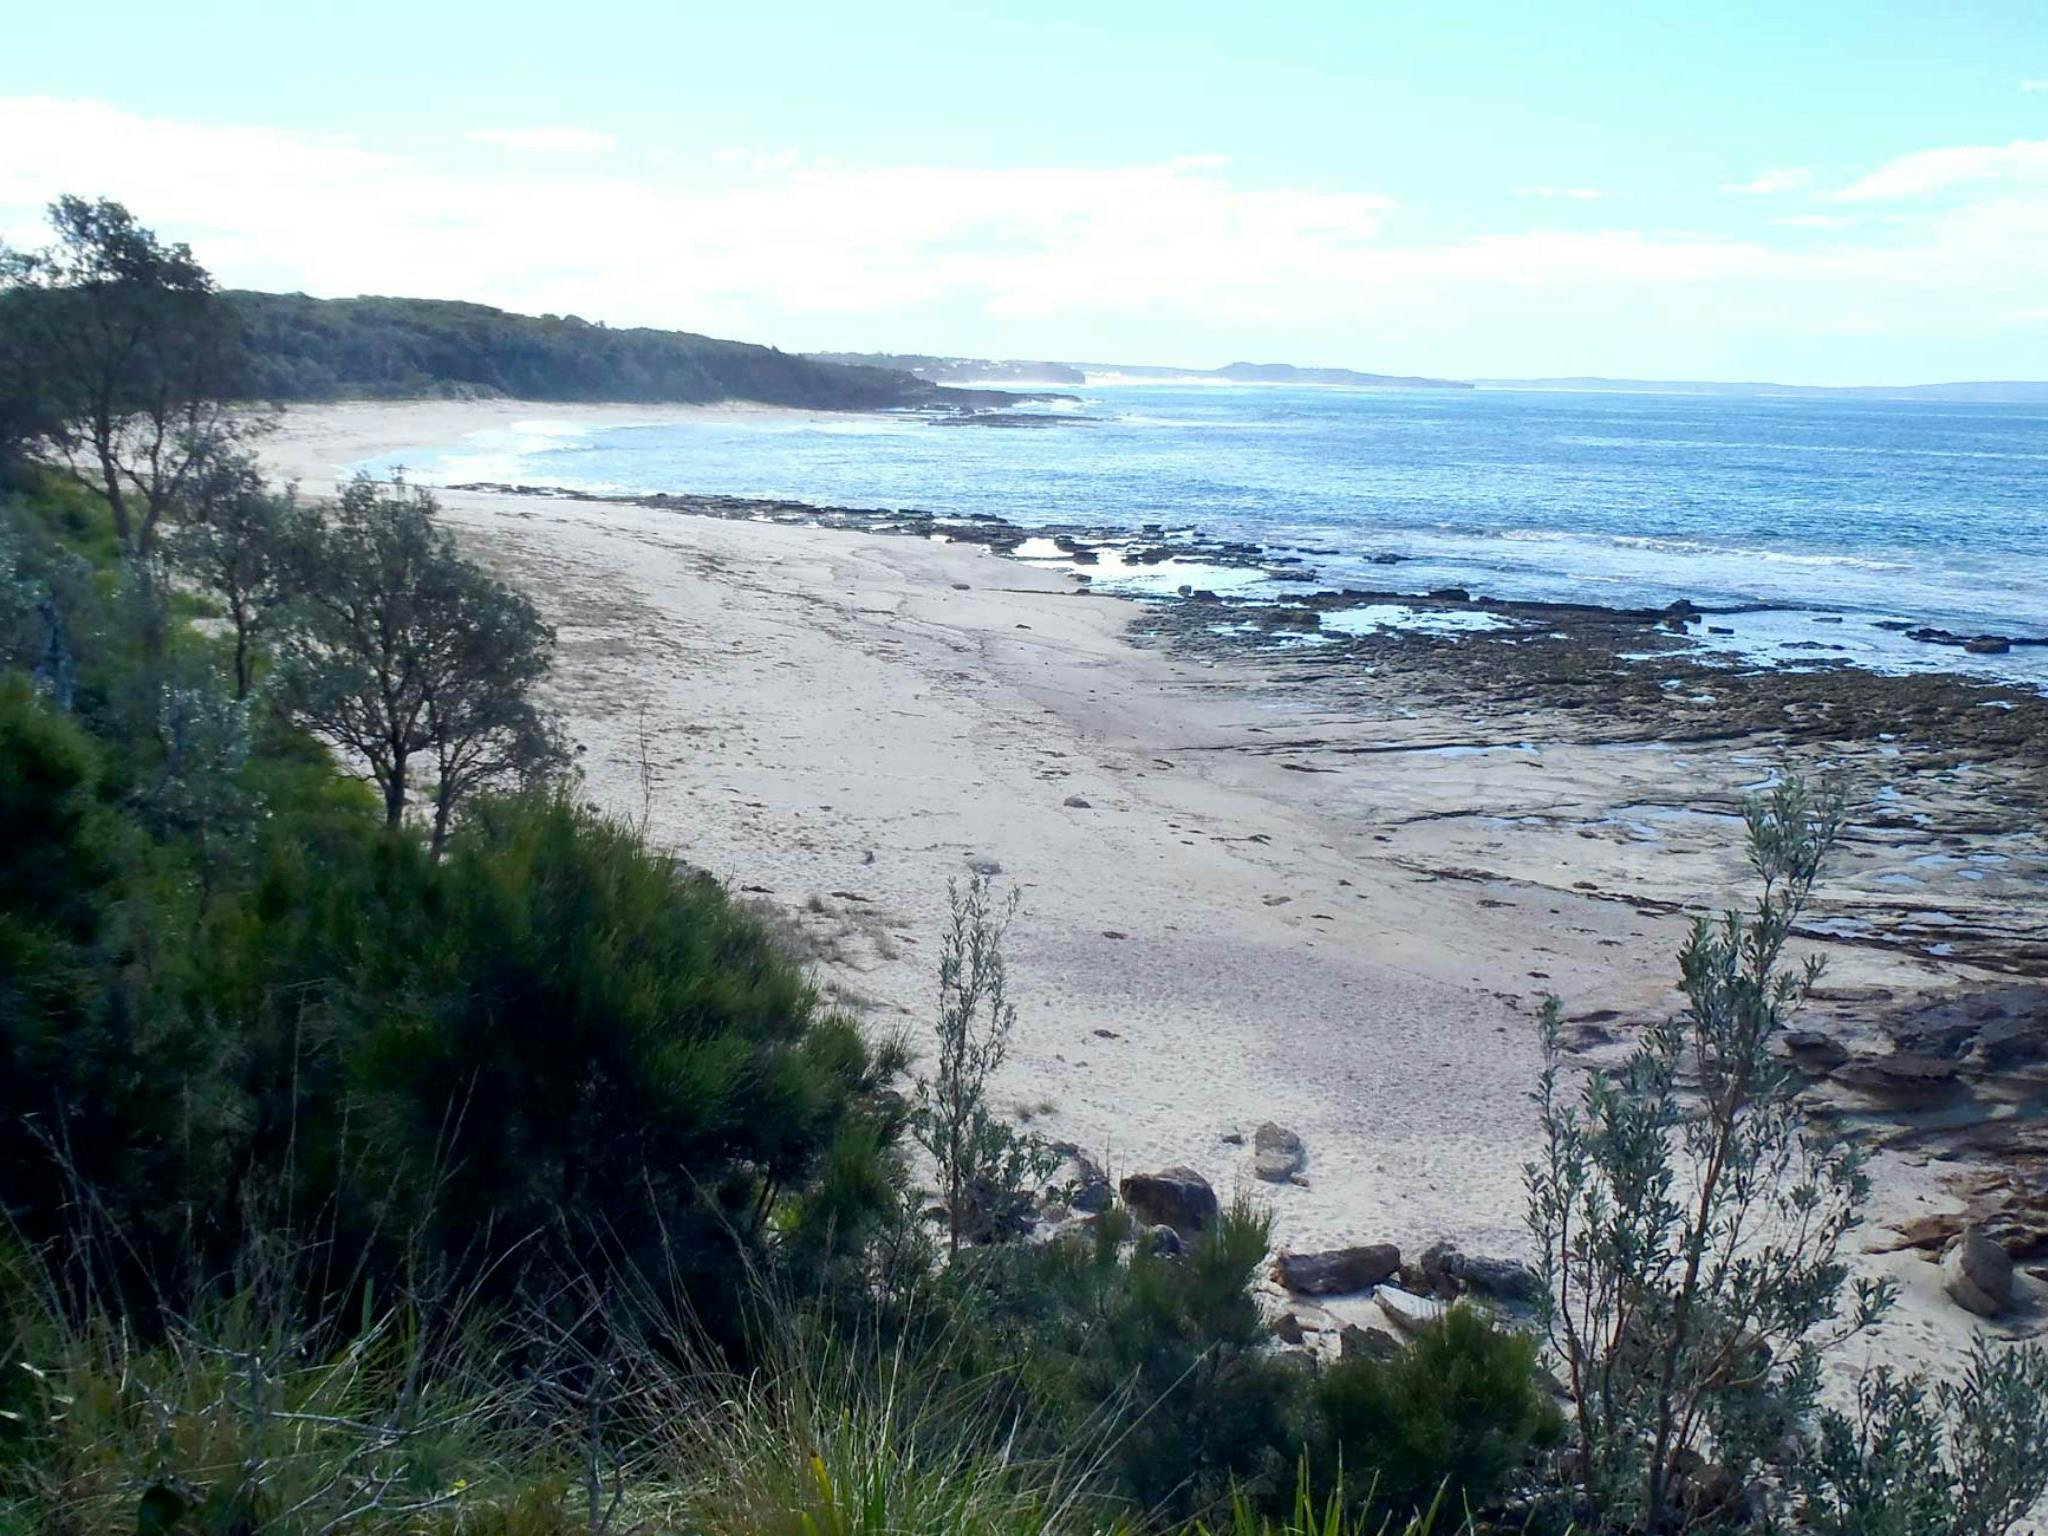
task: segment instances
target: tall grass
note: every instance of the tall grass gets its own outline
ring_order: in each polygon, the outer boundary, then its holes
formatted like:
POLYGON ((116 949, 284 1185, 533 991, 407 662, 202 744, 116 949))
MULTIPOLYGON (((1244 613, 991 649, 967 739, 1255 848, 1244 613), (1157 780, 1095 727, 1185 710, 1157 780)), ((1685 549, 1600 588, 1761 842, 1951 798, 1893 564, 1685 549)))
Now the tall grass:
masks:
POLYGON ((1047 1460, 1014 1452, 984 1394, 922 1368, 904 1347, 833 1336, 793 1311, 768 1319, 778 1341, 761 1368, 736 1373, 677 1335, 655 1337, 640 1297, 610 1312, 579 1284, 518 1315, 485 1316, 464 1298, 415 1299, 306 1322, 288 1261, 229 1277, 192 1310, 137 1322, 16 1248, 0 1258, 0 1536, 335 1536, 339 1533, 522 1536, 687 1531, 713 1536, 1023 1536, 1116 1530, 1127 1523, 1093 1496, 1085 1458, 1047 1460))
MULTIPOLYGON (((1187 1536, 1470 1536, 1476 1529, 1471 1519, 1458 1519, 1446 1509, 1446 1500, 1441 1494, 1431 1508, 1403 1521, 1387 1516, 1375 1518, 1365 1513, 1374 1500, 1348 1500, 1341 1482, 1319 1499, 1315 1493, 1307 1462, 1302 1464, 1291 1509, 1280 1517, 1260 1510, 1252 1501, 1242 1497, 1233 1498, 1229 1524, 1219 1527, 1197 1522, 1187 1536)), ((1574 1536, 1568 1529, 1557 1536, 1574 1536)))
POLYGON ((677 1452, 690 1484, 685 1504, 695 1527, 715 1536, 1036 1536, 1054 1530, 1106 1529, 1074 1468, 1017 1455, 970 1394, 933 1389, 903 1351, 856 1345, 815 1351, 807 1346, 792 1350, 775 1370, 733 1382, 715 1409, 679 1426, 677 1452))
POLYGON ((412 1301, 342 1319, 303 1317, 286 1287, 261 1279, 206 1296, 189 1311, 139 1322, 92 1300, 70 1297, 48 1269, 15 1251, 0 1264, 7 1305, 6 1334, 0 1338, 0 1411, 6 1415, 0 1462, 0 1530, 114 1533, 407 1530, 462 1503, 471 1489, 502 1483, 518 1459, 514 1438, 523 1390, 453 1308, 436 1320, 412 1301))

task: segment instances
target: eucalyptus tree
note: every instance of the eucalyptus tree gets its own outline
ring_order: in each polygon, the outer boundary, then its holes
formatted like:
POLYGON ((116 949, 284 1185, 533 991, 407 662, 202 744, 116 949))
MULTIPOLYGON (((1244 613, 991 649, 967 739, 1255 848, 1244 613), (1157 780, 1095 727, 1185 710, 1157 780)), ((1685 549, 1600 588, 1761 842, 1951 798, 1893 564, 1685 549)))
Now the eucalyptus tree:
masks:
POLYGON ((554 636, 529 600, 475 566, 465 566, 456 579, 455 623, 440 665, 429 673, 425 689, 425 732, 433 766, 431 849, 437 859, 444 848, 459 803, 480 787, 510 779, 534 781, 562 768, 568 757, 557 723, 536 703, 532 692, 550 668, 554 636))
POLYGON ((291 612, 314 565, 305 548, 312 521, 291 487, 279 494, 266 487, 251 458, 235 453, 210 468, 199 481, 191 501, 188 520, 167 542, 172 565, 219 600, 232 634, 232 665, 235 700, 250 696, 259 647, 291 612))
POLYGON ((124 552, 144 559, 153 551, 160 525, 210 464, 242 435, 250 420, 228 403, 237 390, 240 363, 233 321, 211 277, 184 244, 162 241, 119 203, 66 196, 48 209, 54 240, 40 252, 0 251, 0 418, 105 494, 124 552))
POLYGON ((428 766, 436 772, 432 793, 435 853, 439 852, 460 800, 485 783, 545 772, 561 759, 558 738, 530 697, 552 658, 553 634, 527 599, 463 558, 436 519, 437 505, 428 493, 397 478, 387 483, 358 475, 331 509, 316 513, 297 545, 300 595, 295 622, 284 637, 284 698, 291 713, 362 769, 380 791, 388 826, 402 825, 414 783, 428 766))

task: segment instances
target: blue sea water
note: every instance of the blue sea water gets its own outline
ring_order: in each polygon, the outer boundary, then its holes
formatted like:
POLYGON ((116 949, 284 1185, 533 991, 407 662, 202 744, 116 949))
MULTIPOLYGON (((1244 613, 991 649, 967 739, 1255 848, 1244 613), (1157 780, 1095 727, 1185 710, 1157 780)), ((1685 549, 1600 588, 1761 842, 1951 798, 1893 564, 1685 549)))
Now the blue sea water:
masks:
MULTIPOLYGON (((1199 385, 1090 385, 1077 400, 1037 408, 1084 419, 1045 430, 938 426, 918 417, 781 416, 585 429, 541 418, 405 457, 413 477, 435 484, 490 479, 609 492, 693 491, 1000 516, 1020 524, 1167 525, 1301 553, 1326 584, 1418 591, 1452 585, 1495 596, 1656 605, 1687 597, 1704 607, 1768 605, 1728 622, 1739 634, 1719 643, 1788 662, 1839 659, 1890 669, 1947 667, 2048 684, 2048 647, 1983 659, 1903 639, 1877 622, 1908 621, 1973 634, 2048 635, 2048 410, 2031 406, 1798 398, 1734 398, 1501 391, 1364 391, 1199 385)), ((1111 564, 1097 585, 1171 588, 1184 582, 1270 596, 1289 590, 1258 578, 1169 567, 1119 572, 1111 564)))

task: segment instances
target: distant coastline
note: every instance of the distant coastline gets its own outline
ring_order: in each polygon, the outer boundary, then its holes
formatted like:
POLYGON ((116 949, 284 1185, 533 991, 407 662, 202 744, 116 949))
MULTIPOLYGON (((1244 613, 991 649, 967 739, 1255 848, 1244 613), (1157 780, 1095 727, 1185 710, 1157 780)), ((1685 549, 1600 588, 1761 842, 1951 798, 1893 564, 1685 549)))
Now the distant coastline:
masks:
POLYGON ((1480 390, 1610 394, 1659 394, 1737 398, 1789 397, 1800 398, 1895 400, 1998 404, 2048 404, 2048 381, 1964 381, 1911 385, 1834 386, 1783 384, 1763 381, 1743 382, 1619 379, 1594 376, 1533 378, 1480 378, 1471 382, 1480 390))
POLYGON ((1130 383, 1267 385, 1318 388, 1524 391, 1554 393, 1681 395, 1738 398, 1887 399, 1990 404, 2048 404, 2048 381, 1988 380, 1889 385, 1805 385, 1760 381, 1665 380, 1583 375, 1457 379, 1424 375, 1370 373, 1346 368, 1238 362, 1215 368, 1075 361, 986 358, 909 353, 818 352, 805 355, 816 362, 901 372, 943 387, 1074 388, 1130 383))
POLYGON ((1040 386, 1073 388, 1124 381, 1373 389, 1471 389, 1470 382, 1417 375, 1371 373, 1345 368, 1240 361, 1214 368, 1140 364, 980 358, 923 354, 820 352, 806 355, 813 361, 834 365, 899 371, 942 386, 1040 386))
POLYGON ((467 302, 378 296, 328 299, 242 290, 224 295, 250 348, 249 398, 287 403, 359 399, 492 398, 618 404, 710 404, 730 401, 821 410, 938 412, 969 416, 1064 398, 1065 390, 1136 383, 1229 385, 1376 391, 1473 391, 1903 400, 2048 405, 2048 381, 1998 380, 1891 385, 1799 385, 1762 381, 1661 380, 1587 375, 1459 378, 1277 362, 1236 361, 1216 367, 878 352, 795 352, 676 330, 610 326, 571 315, 524 315, 467 302))

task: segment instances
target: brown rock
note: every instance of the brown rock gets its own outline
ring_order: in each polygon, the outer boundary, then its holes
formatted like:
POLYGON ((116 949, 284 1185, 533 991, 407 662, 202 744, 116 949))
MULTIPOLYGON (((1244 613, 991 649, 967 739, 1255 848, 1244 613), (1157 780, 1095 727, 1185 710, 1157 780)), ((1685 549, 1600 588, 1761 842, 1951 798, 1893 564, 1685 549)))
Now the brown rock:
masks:
POLYGON ((1253 1139, 1255 1153, 1254 1174, 1260 1180, 1273 1183, 1286 1183, 1306 1165, 1306 1150, 1302 1139, 1295 1133, 1272 1122, 1266 1122, 1258 1127, 1253 1139))
POLYGON ((1359 1291, 1380 1284, 1397 1273, 1401 1266, 1399 1249, 1393 1244, 1372 1244, 1316 1253, 1279 1255, 1275 1263, 1275 1275, 1283 1287, 1298 1294, 1324 1295, 1359 1291))
POLYGON ((1820 1073, 1829 1072, 1848 1061, 1850 1053, 1840 1041, 1820 1031, 1797 1029, 1787 1031, 1781 1039, 1787 1056, 1803 1070, 1820 1073))
POLYGON ((1202 1175, 1182 1165, 1155 1172, 1127 1175, 1118 1186, 1123 1199, 1134 1215, 1147 1224, 1166 1225, 1184 1237, 1213 1229, 1220 1219, 1220 1206, 1212 1187, 1202 1175))
POLYGON ((1955 1061, 1905 1053, 1857 1057, 1832 1070, 1831 1079, 1876 1098, 1903 1104, 1929 1104, 1950 1098, 1962 1091, 1959 1069, 1955 1061))
POLYGON ((1944 1288, 1955 1303, 1980 1316, 1994 1318, 2004 1313, 2013 1301, 2013 1264, 2006 1250, 1974 1226, 1965 1229, 1943 1257, 1944 1288))
POLYGON ((1344 1359, 1366 1358, 1385 1361, 1398 1357, 1403 1350, 1401 1341, 1382 1329, 1365 1327, 1355 1324, 1346 1324, 1339 1333, 1340 1357, 1344 1359))

